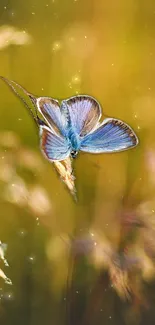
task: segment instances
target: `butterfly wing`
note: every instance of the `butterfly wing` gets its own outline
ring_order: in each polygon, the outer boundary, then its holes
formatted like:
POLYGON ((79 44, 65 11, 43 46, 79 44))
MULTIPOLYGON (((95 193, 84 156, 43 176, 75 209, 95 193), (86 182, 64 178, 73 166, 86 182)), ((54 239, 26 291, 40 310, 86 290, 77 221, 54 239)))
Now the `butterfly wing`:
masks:
POLYGON ((82 141, 80 150, 83 151, 93 153, 101 153, 116 152, 125 150, 134 147, 138 144, 138 139, 135 133, 134 132, 128 125, 121 121, 113 118, 108 118, 103 121, 103 122, 96 130, 84 137, 82 141))
POLYGON ((80 96, 75 96, 63 101, 62 102, 62 113, 66 108, 69 113, 69 116, 71 124, 74 128, 78 135, 82 137, 84 136, 94 129, 99 120, 101 116, 101 109, 99 103, 93 98, 89 96, 84 96, 78 95, 80 96))
POLYGON ((44 155, 48 160, 53 161, 60 161, 66 159, 70 154, 70 146, 68 140, 65 138, 55 134, 52 131, 49 127, 45 126, 40 126, 40 143, 41 149, 44 155))
POLYGON ((54 133, 56 134, 65 136, 66 134, 66 120, 62 113, 61 112, 60 106, 58 101, 54 99, 47 97, 39 97, 41 98, 37 98, 37 106, 38 110, 44 118, 47 123, 54 133))

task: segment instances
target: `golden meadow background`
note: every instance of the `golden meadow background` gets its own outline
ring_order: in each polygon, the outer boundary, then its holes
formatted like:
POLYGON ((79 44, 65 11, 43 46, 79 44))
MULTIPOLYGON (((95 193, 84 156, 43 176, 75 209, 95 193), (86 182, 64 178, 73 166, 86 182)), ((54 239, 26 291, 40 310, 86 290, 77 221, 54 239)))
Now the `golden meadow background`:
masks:
POLYGON ((23 105, 1 80, 0 84, 0 240, 7 244, 6 256, 10 266, 5 268, 2 260, 0 266, 3 271, 12 281, 12 287, 4 282, 3 276, 0 280, 0 324, 51 325, 90 325, 111 324, 125 325, 155 323, 154 303, 155 249, 155 122, 155 4, 153 0, 144 1, 136 0, 117 1, 91 0, 30 0, 26 1, 14 0, 0 0, 0 75, 16 81, 32 93, 39 96, 49 96, 61 99, 77 94, 87 94, 96 98, 100 103, 105 115, 122 119, 134 128, 140 140, 139 147, 123 153, 98 155, 80 154, 74 164, 78 194, 77 205, 58 177, 52 165, 43 158, 39 150, 37 129, 23 105))

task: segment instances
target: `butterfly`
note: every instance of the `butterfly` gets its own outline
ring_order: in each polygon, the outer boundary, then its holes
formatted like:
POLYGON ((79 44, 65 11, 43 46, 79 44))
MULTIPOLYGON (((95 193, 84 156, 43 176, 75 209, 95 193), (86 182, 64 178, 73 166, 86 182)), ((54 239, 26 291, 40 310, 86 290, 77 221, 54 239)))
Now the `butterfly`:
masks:
POLYGON ((138 138, 132 128, 122 121, 115 118, 107 118, 100 122, 101 116, 102 114, 100 105, 92 96, 82 95, 74 96, 61 102, 49 97, 42 97, 36 98, 29 94, 35 103, 38 111, 41 115, 45 122, 39 119, 40 137, 40 146, 43 153, 46 158, 51 161, 61 161, 70 157, 75 158, 80 151, 96 154, 99 153, 106 153, 122 151, 135 147, 138 143, 138 138))
MULTIPOLYGON (((28 92, 22 87, 16 83, 5 78, 1 77, 23 101, 26 106, 28 106, 25 100, 23 98, 14 87, 16 86, 20 89, 29 97, 35 108, 36 116, 29 107, 29 110, 39 127, 40 139, 40 147, 43 154, 49 161, 54 162, 58 172, 60 172, 59 167, 64 167, 59 164, 62 161, 69 161, 71 165, 70 158, 75 158, 80 151, 94 154, 118 152, 126 150, 135 147, 139 142, 138 138, 132 128, 122 121, 115 118, 106 118, 101 122, 102 113, 100 104, 93 97, 86 95, 80 95, 71 97, 60 102, 57 100, 50 97, 36 97, 28 92)), ((71 166, 70 168, 70 178, 71 176, 71 166)))
POLYGON ((101 108, 98 102, 92 97, 84 95, 78 95, 62 101, 59 105, 58 101, 45 97, 41 97, 37 99, 37 109, 45 120, 47 125, 40 125, 40 143, 42 152, 46 158, 52 161, 60 161, 70 157, 75 158, 80 151, 96 154, 123 151, 135 147, 138 143, 138 139, 132 128, 122 121, 115 118, 107 118, 102 122, 100 122, 101 116, 101 108))

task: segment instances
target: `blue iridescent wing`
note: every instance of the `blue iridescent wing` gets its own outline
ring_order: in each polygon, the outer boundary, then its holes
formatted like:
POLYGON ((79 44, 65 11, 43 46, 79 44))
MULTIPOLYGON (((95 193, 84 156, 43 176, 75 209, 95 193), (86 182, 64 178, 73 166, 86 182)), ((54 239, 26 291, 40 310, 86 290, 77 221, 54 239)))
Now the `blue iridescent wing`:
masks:
POLYGON ((95 128, 101 116, 101 109, 99 103, 93 98, 89 96, 84 95, 86 96, 78 95, 80 96, 75 96, 63 101, 61 106, 62 108, 62 112, 63 112, 67 111, 69 116, 71 126, 73 127, 77 134, 83 137, 95 128))
POLYGON ((81 146, 80 150, 83 151, 93 153, 101 153, 116 152, 125 150, 134 147, 138 144, 138 139, 135 133, 134 132, 128 125, 121 121, 113 118, 107 118, 96 129, 91 133, 82 139, 81 146))
POLYGON ((40 144, 41 150, 44 155, 48 160, 53 161, 60 161, 66 159, 70 154, 70 146, 68 140, 65 138, 55 134, 52 131, 49 127, 45 126, 40 126, 40 144))
POLYGON ((41 114, 49 126, 55 134, 64 135, 65 137, 66 131, 66 120, 64 116, 62 115, 59 103, 57 100, 47 97, 39 97, 41 98, 37 98, 37 106, 38 110, 41 114))

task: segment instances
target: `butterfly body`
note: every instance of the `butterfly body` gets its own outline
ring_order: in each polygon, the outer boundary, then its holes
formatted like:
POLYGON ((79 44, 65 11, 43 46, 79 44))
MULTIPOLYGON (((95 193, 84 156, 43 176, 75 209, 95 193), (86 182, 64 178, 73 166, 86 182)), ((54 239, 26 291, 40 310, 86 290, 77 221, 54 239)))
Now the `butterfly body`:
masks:
POLYGON ((67 101, 62 101, 61 108, 61 114, 62 114, 64 119, 66 119, 66 130, 63 130, 62 136, 63 135, 65 135, 65 138, 68 138, 70 143, 71 154, 72 158, 75 158, 77 154, 80 149, 81 142, 80 139, 79 134, 77 134, 76 128, 74 126, 72 122, 71 116, 67 105, 66 102, 67 101))
POLYGON ((70 127, 68 131, 68 138, 70 142, 71 148, 71 152, 73 151, 78 152, 80 149, 81 142, 78 135, 77 134, 73 127, 70 127))

